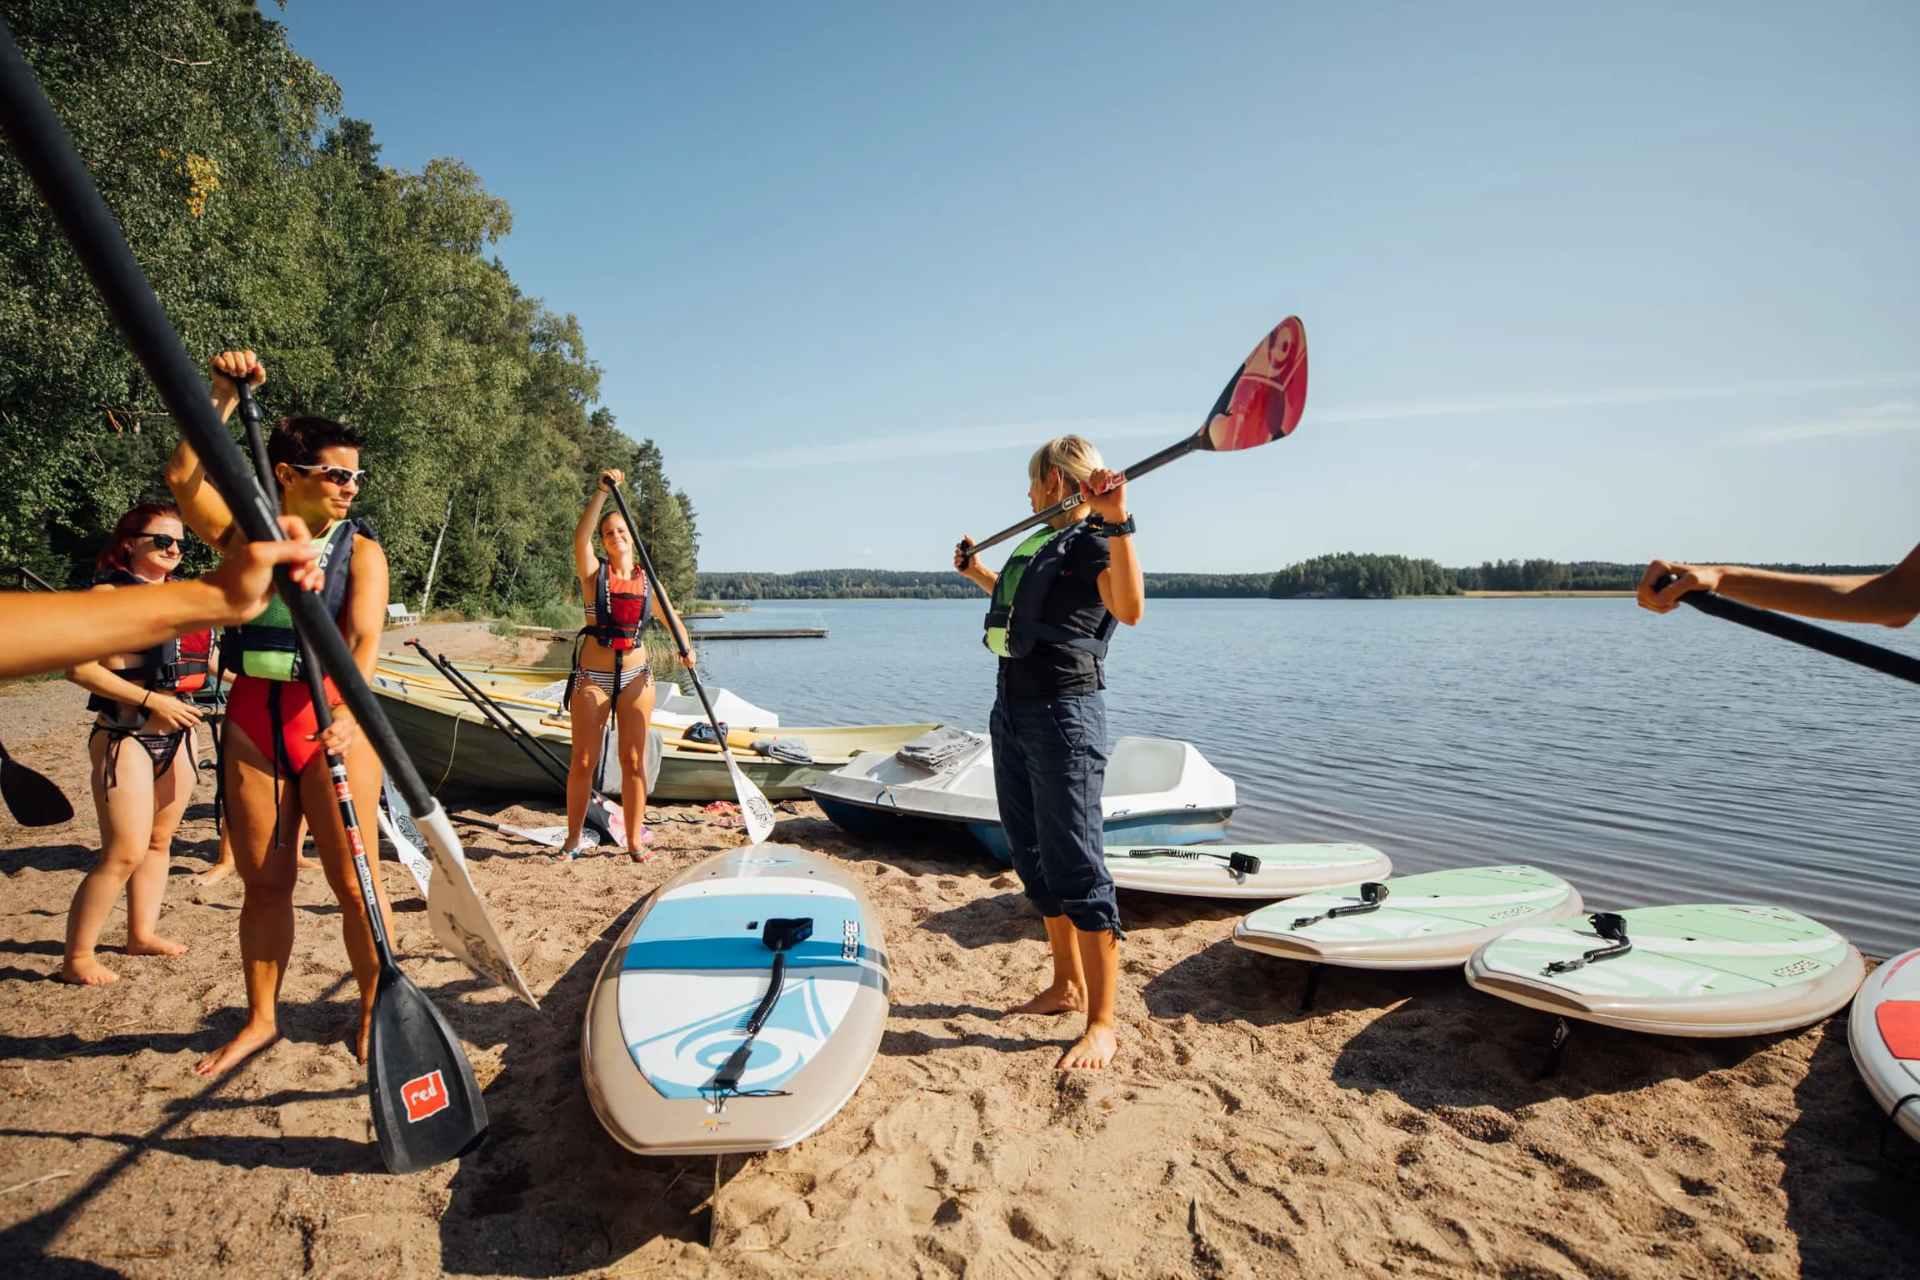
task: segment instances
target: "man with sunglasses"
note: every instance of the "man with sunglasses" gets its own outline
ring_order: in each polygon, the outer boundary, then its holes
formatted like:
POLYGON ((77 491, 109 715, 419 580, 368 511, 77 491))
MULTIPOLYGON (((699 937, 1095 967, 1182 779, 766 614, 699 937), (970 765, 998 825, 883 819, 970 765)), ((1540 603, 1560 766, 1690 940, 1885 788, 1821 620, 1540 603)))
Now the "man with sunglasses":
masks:
MULTIPOLYGON (((361 993, 356 1055, 364 1062, 379 964, 324 755, 342 755, 353 792, 365 796, 379 794, 382 765, 329 680, 325 686, 334 721, 323 734, 318 729, 290 615, 277 597, 266 610, 223 636, 221 665, 236 672, 221 741, 223 805, 245 897, 239 926, 248 1020, 234 1039, 196 1064, 200 1074, 224 1073, 277 1038, 277 996, 291 956, 298 843, 302 821, 311 830, 324 872, 340 904, 344 940, 361 993)), ((319 592, 365 677, 373 675, 389 586, 387 559, 376 540, 349 512, 367 473, 359 467, 363 438, 355 428, 329 419, 302 417, 281 420, 267 438, 267 453, 284 511, 314 529, 324 580, 319 592)), ((189 528, 213 546, 239 536, 230 508, 209 482, 192 447, 183 439, 166 466, 168 484, 189 528)), ((212 361, 213 400, 224 421, 239 404, 238 381, 257 387, 266 377, 252 351, 229 351, 212 361)), ((377 876, 374 886, 384 920, 391 914, 377 876)))

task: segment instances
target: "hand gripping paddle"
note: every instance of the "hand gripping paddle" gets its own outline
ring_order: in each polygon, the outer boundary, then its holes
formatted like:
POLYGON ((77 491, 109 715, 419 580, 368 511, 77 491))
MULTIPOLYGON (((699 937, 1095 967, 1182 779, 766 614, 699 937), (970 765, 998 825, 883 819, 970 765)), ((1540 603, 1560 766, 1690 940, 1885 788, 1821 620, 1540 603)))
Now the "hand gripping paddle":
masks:
MULTIPOLYGON (((453 1159, 479 1144, 488 1126, 484 1102, 460 1040, 433 1004, 399 968, 386 933, 343 758, 329 751, 325 756, 380 967, 373 1006, 367 1059, 369 1099, 381 1157, 391 1173, 410 1173, 453 1159)), ((240 413, 264 491, 272 503, 278 492, 264 444, 260 411, 248 381, 249 375, 236 379, 240 413)), ((319 731, 324 733, 333 721, 321 669, 302 636, 298 649, 319 731)))
MULTIPOLYGON (((739 767, 727 742, 727 733, 720 725, 693 665, 688 664, 685 668, 716 736, 732 782, 745 824, 745 829, 752 844, 764 842, 772 833, 776 820, 770 803, 739 767)), ((608 484, 608 488, 628 528, 644 571, 657 588, 660 580, 618 486, 608 484)), ((683 660, 690 656, 689 645, 680 628, 663 616, 663 620, 683 660)))
MULTIPOLYGON (((1292 316, 1276 327, 1257 345, 1227 383, 1201 429, 1126 469, 1121 482, 1133 481, 1194 451, 1230 452, 1254 448, 1291 434, 1303 414, 1308 382, 1308 358, 1303 324, 1292 316)), ((958 549, 969 556, 998 544, 1082 505, 1086 498, 1077 492, 979 542, 963 541, 958 549)))
MULTIPOLYGON (((1710 591, 1695 590, 1680 596, 1680 602, 1712 616, 1744 626, 1913 683, 1920 683, 1920 659, 1840 633, 1771 611, 1742 603, 1710 591)), ((1667 575, 1656 585, 1663 590, 1677 580, 1675 575, 1667 575)))
MULTIPOLYGON (((211 406, 206 387, 116 223, 4 21, 0 19, 0 125, 94 285, 120 333, 145 370, 183 437, 193 444, 210 480, 227 501, 237 525, 251 541, 284 539, 269 502, 211 406)), ((297 589, 283 566, 274 577, 299 633, 334 679, 428 840, 436 872, 430 913, 436 938, 474 971, 510 987, 522 1001, 536 1003, 508 958, 466 871, 458 839, 447 817, 406 754, 341 635, 316 595, 297 589)))

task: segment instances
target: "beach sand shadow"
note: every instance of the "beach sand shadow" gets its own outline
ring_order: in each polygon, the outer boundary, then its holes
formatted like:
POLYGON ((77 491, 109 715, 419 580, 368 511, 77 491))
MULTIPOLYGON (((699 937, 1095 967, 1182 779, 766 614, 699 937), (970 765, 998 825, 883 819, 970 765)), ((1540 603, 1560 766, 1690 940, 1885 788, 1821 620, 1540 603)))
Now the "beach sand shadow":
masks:
POLYGON ((1781 1149, 1788 1227, 1798 1239, 1803 1276, 1835 1279, 1920 1272, 1920 1145, 1892 1127, 1858 1077, 1847 1045, 1846 1018, 1835 1017, 1826 1027, 1794 1096, 1800 1112, 1787 1131, 1781 1149))
POLYGON ((9 874, 30 868, 47 873, 71 871, 90 872, 100 857, 98 847, 79 844, 50 844, 7 850, 0 858, 0 867, 9 874))
MULTIPOLYGON (((1509 1112, 1556 1097, 1574 1098, 1631 1093, 1671 1080, 1696 1081, 1710 1073, 1735 1067, 1787 1036, 1698 1039, 1649 1035, 1570 1020, 1571 1035, 1556 1073, 1543 1079, 1557 1019, 1471 989, 1458 969, 1369 975, 1401 1001, 1372 1020, 1345 1044, 1332 1073, 1342 1087, 1387 1090, 1419 1110, 1489 1106, 1509 1112)), ((1322 1000, 1328 999, 1329 983, 1322 981, 1322 1000)))
MULTIPOLYGON (((663 1158, 638 1156, 624 1150, 606 1133, 587 1101, 579 1064, 580 1026, 602 963, 639 903, 614 920, 542 997, 542 1017, 532 1022, 520 1006, 504 1002, 462 1006, 456 1026, 469 1041, 505 1044, 501 1070, 484 1091, 492 1127, 484 1144, 460 1161, 441 1220, 442 1269, 447 1273, 544 1277, 568 1275, 601 1268, 662 1236, 705 1246, 709 1217, 702 1207, 713 1190, 716 1164, 712 1157, 663 1158)), ((728 1157, 723 1178, 740 1171, 742 1160, 728 1157)))

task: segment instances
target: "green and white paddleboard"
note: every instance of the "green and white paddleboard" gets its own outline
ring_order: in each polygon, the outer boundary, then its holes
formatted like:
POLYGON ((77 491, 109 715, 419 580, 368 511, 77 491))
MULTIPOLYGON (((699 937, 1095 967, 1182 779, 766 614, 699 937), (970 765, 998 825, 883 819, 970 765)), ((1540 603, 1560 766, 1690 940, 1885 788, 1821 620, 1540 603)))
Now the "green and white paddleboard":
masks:
POLYGON ((1616 913, 1631 949, 1609 956, 1587 955, 1618 948, 1589 918, 1518 930, 1481 948, 1468 962, 1465 975, 1473 987, 1532 1008, 1615 1027, 1659 1034, 1712 1037, 1766 1034, 1799 1028, 1833 1014, 1847 1004, 1864 978, 1863 958, 1847 940, 1820 923, 1782 906, 1737 904, 1700 904, 1637 908, 1616 913))
POLYGON ((1518 864, 1430 872, 1384 880, 1385 895, 1370 897, 1361 883, 1350 883, 1255 911, 1235 928, 1236 945, 1289 959, 1370 969, 1425 969, 1458 966, 1484 944, 1513 929, 1578 915, 1582 905, 1578 890, 1559 877, 1533 866, 1518 864))
POLYGON ((1391 872, 1391 860, 1377 849, 1359 843, 1311 844, 1151 846, 1106 846, 1106 865, 1118 888, 1177 895, 1235 898, 1278 899, 1363 879, 1382 879, 1391 872))

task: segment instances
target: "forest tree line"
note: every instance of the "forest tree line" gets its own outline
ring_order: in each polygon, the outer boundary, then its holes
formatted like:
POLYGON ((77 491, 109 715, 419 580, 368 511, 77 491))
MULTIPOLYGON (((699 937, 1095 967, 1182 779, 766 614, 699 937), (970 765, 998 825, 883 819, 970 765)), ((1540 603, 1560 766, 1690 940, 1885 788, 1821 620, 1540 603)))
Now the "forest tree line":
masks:
MULTIPOLYGON (((695 512, 667 478, 660 449, 617 431, 577 321, 520 292, 492 249, 511 228, 511 210, 459 159, 434 159, 416 173, 382 164, 371 125, 342 115, 340 89, 247 0, 0 0, 5 16, 197 364, 225 349, 254 349, 269 373, 259 397, 269 418, 306 413, 349 420, 366 432, 368 479, 354 510, 372 523, 392 565, 394 598, 419 606, 437 543, 431 606, 577 624, 571 532, 599 470, 627 470, 634 515, 675 598, 692 598, 697 554, 695 512)), ((10 150, 0 149, 0 475, 0 570, 26 569, 59 586, 84 584, 96 551, 120 514, 137 501, 166 498, 161 466, 178 433, 10 150)), ((209 566, 212 553, 196 547, 188 571, 209 566)))
MULTIPOLYGON (((1384 598, 1459 595, 1472 591, 1630 591, 1636 588, 1646 565, 1594 561, 1560 562, 1544 559, 1488 561, 1473 567, 1447 568, 1434 561, 1395 555, 1338 553, 1299 562, 1275 573, 1233 574, 1144 574, 1148 598, 1384 598)), ((703 599, 730 601, 759 600, 908 598, 929 599, 981 599, 980 589, 949 570, 905 571, 842 569, 787 573, 700 573, 697 586, 703 599)), ((1803 573, 1878 574, 1891 566, 1769 564, 1756 567, 1803 573)))

